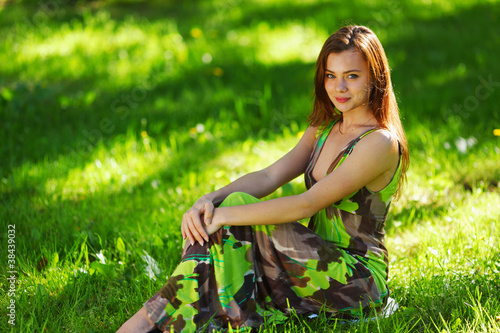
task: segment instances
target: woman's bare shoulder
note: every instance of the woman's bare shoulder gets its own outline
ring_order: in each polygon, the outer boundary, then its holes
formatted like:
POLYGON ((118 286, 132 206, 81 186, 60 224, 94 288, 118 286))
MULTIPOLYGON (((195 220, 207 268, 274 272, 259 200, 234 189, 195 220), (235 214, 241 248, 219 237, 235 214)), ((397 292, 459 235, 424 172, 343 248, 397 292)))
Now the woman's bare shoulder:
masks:
POLYGON ((363 150, 361 151, 369 150, 378 154, 380 158, 384 158, 393 155, 399 155, 399 144, 397 138, 395 134, 386 129, 379 129, 369 134, 357 144, 356 150, 363 150))
POLYGON ((388 148, 391 147, 397 147, 398 145, 398 140, 396 135, 387 129, 381 128, 382 129, 378 129, 370 134, 370 139, 375 143, 383 146, 388 148))

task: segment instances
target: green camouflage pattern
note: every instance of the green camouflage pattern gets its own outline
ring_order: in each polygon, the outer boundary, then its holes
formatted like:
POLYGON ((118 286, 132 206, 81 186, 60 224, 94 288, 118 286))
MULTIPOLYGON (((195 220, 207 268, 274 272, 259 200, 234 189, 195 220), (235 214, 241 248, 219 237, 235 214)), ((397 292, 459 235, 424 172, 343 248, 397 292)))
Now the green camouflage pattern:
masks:
MULTIPOLYGON (((332 316, 358 316, 364 312, 381 309, 387 298, 388 256, 383 243, 384 233, 383 229, 391 197, 397 187, 399 167, 393 181, 382 191, 373 193, 364 188, 312 217, 308 227, 296 222, 275 225, 227 227, 222 228, 203 246, 185 244, 181 262, 163 287, 144 305, 149 316, 159 329, 169 332, 192 332, 224 328, 229 325, 233 328, 249 329, 270 321, 282 323, 292 311, 300 315, 318 314, 321 310, 332 316)), ((315 181, 311 174, 332 123, 318 138, 315 150, 311 153, 311 162, 305 174, 307 187, 314 185, 315 181)), ((260 201, 245 193, 237 192, 230 195, 222 202, 221 207, 249 204, 260 201)), ((343 151, 331 169, 339 165, 350 153, 356 142, 374 130, 372 129, 355 140, 343 151)))

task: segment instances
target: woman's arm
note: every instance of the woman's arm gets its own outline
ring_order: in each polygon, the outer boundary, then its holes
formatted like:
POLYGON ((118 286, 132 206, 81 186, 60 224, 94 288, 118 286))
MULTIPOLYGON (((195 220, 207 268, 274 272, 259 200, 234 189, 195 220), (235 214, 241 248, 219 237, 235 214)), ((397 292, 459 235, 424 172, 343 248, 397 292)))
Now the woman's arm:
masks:
MULTIPOLYGON (((261 170, 247 174, 229 184, 231 192, 244 192, 258 198, 264 197, 274 192, 276 189, 304 173, 308 163, 309 159, 316 137, 317 128, 309 127, 305 132, 295 147, 273 164, 261 170)), ((221 202, 228 195, 226 190, 223 187, 221 196, 217 191, 209 194, 210 198, 218 198, 221 202)))
POLYGON ((295 147, 289 152, 273 164, 264 169, 245 175, 234 181, 227 186, 205 195, 198 199, 192 207, 184 214, 181 229, 183 238, 188 238, 193 244, 195 239, 203 243, 200 239, 208 240, 208 235, 205 229, 206 225, 211 221, 215 204, 222 202, 231 192, 244 192, 256 197, 261 198, 270 194, 280 187, 303 173, 307 166, 311 152, 313 148, 316 137, 317 127, 309 127, 305 132, 295 147), (203 214, 204 223, 202 223, 200 218, 203 214))
POLYGON ((339 167, 308 190, 302 194, 275 199, 247 205, 217 208, 211 225, 207 226, 207 232, 212 233, 225 225, 250 225, 277 224, 300 220, 308 217, 353 193, 379 177, 383 177, 388 170, 393 170, 399 159, 399 153, 397 140, 393 139, 390 134, 379 131, 370 134, 358 143, 352 153, 339 167))

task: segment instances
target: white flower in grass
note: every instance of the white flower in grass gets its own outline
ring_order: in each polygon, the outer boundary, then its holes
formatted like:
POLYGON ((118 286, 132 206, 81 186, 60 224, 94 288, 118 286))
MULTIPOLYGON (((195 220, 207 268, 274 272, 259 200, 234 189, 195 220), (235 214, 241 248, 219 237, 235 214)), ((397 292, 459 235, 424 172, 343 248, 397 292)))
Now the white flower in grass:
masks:
POLYGON ((209 53, 204 53, 202 57, 202 59, 203 63, 208 64, 212 62, 212 55, 209 53))
POLYGON ((428 247, 429 252, 434 255, 437 256, 438 252, 438 251, 430 247, 428 247))
POLYGON ((196 128, 197 133, 203 133, 205 130, 205 126, 203 124, 199 123, 200 124, 197 124, 195 128, 196 128))
POLYGON ((461 137, 459 137, 455 142, 455 144, 459 152, 464 153, 468 152, 467 151, 467 140, 461 137))
POLYGON ((103 253, 102 254, 102 249, 100 252, 96 254, 96 257, 100 260, 98 261, 102 264, 106 264, 106 259, 103 253))
POLYGON ((458 137, 455 141, 455 145, 456 145, 458 151, 465 154, 467 152, 468 148, 471 148, 476 145, 478 141, 475 137, 471 137, 467 139, 466 139, 462 137, 458 137))

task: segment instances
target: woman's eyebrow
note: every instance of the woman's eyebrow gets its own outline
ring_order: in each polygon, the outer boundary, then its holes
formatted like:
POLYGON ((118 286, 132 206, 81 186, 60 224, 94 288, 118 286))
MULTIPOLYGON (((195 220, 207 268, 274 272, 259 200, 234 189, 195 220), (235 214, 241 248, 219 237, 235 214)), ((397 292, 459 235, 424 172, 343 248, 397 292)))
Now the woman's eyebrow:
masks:
MULTIPOLYGON (((344 74, 352 72, 362 72, 361 70, 355 69, 350 69, 352 70, 344 71, 343 74, 344 74)), ((334 71, 328 69, 325 70, 326 72, 335 73, 334 71)))

